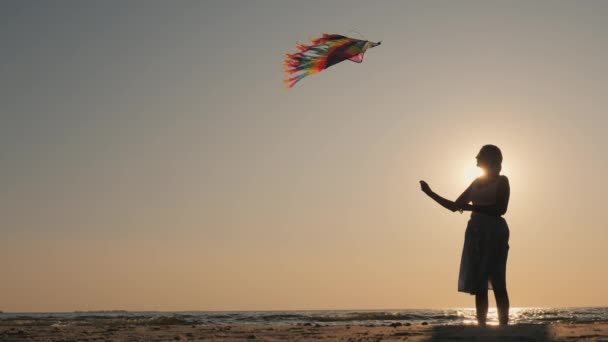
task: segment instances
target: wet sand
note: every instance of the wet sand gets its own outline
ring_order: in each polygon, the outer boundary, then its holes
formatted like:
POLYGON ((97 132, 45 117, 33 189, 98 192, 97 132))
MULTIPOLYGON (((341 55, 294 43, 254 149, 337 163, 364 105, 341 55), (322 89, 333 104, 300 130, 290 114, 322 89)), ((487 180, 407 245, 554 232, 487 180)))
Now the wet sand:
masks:
POLYGON ((5 341, 249 341, 253 340, 268 341, 312 341, 319 340, 352 341, 514 341, 608 341, 608 323, 564 324, 543 325, 539 324, 519 324, 506 327, 490 326, 483 328, 470 325, 444 326, 421 325, 359 324, 342 325, 302 324, 213 324, 195 325, 173 324, 166 322, 159 324, 127 324, 123 321, 106 320, 72 322, 68 325, 55 324, 41 325, 31 321, 0 321, 0 340, 5 341))

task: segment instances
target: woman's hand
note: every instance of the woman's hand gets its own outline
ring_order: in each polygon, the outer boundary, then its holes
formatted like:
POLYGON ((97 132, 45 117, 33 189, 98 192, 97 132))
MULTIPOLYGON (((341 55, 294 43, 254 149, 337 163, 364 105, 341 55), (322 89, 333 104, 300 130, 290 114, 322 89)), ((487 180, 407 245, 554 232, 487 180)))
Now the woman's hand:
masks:
POLYGON ((429 195, 433 192, 432 191, 430 187, 425 181, 421 180, 420 183, 421 189, 425 194, 429 195))

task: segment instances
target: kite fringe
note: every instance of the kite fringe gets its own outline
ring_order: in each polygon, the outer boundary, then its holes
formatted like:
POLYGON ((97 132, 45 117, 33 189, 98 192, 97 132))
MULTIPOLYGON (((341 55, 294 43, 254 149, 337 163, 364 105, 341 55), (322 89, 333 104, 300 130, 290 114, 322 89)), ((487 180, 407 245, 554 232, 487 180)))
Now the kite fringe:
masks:
POLYGON ((298 82, 307 76, 321 72, 326 67, 327 57, 326 53, 331 49, 351 41, 351 39, 340 35, 323 33, 321 37, 311 38, 311 44, 307 45, 299 42, 295 45, 298 52, 294 53, 286 53, 283 68, 286 77, 283 81, 287 89, 291 88, 298 82))

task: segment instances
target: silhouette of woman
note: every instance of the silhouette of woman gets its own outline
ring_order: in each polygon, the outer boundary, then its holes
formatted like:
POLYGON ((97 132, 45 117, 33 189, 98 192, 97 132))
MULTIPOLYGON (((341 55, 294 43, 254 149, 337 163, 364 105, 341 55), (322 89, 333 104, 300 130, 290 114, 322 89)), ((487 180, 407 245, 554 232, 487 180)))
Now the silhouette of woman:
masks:
POLYGON ((509 300, 506 285, 506 265, 509 247, 509 228, 503 217, 507 210, 510 193, 508 177, 500 175, 502 159, 502 154, 499 148, 493 145, 484 145, 476 157, 478 166, 484 170, 484 175, 477 178, 458 198, 455 202, 446 199, 433 192, 425 181, 420 181, 421 190, 438 203, 450 211, 472 211, 466 230, 461 260, 458 284, 458 291, 475 295, 477 321, 480 326, 485 326, 488 309, 488 289, 493 289, 495 297, 500 325, 507 325, 509 317, 509 300))

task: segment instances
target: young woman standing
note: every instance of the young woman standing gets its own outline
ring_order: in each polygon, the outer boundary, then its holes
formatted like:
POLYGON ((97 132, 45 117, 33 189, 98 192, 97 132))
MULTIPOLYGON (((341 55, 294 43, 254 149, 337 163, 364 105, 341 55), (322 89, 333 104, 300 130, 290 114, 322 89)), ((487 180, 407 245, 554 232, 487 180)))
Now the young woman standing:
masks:
POLYGON ((461 260, 458 284, 458 291, 475 295, 477 321, 480 326, 485 326, 488 309, 488 290, 493 289, 496 301, 499 321, 500 325, 507 325, 509 318, 509 299, 506 287, 506 265, 509 247, 509 229, 505 219, 501 216, 506 213, 510 194, 510 188, 508 178, 500 174, 502 161, 502 154, 499 148, 493 145, 484 145, 476 157, 478 166, 484 170, 484 174, 473 181, 471 185, 454 202, 446 199, 433 192, 425 181, 420 181, 422 191, 442 206, 452 211, 472 211, 471 216, 466 229, 464 245, 461 260))

